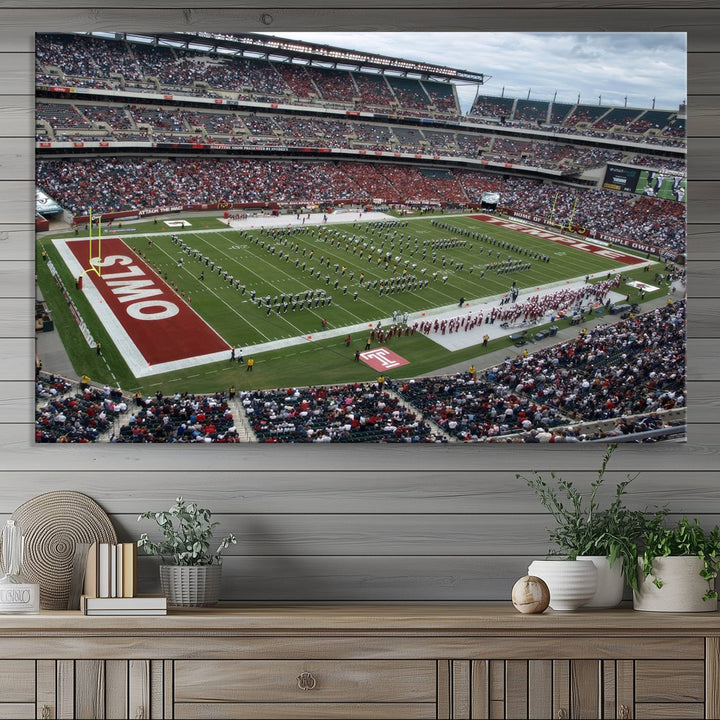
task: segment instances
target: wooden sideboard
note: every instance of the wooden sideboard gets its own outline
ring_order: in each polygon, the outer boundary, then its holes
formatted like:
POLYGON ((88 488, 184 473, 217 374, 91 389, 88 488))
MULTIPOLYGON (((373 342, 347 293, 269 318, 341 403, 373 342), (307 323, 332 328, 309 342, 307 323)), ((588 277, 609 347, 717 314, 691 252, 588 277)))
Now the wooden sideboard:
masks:
POLYGON ((43 612, 38 616, 0 616, 0 718, 367 718, 720 718, 720 616, 716 613, 684 614, 637 613, 627 609, 522 616, 508 606, 322 606, 252 607, 173 612, 163 617, 87 617, 71 612, 43 612))

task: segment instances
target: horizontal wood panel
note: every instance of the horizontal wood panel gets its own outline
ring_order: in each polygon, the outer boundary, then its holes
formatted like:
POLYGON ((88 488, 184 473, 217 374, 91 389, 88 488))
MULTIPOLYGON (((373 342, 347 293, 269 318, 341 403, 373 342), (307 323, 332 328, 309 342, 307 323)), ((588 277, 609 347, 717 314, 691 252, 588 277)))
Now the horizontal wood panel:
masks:
POLYGON ((175 703, 174 708, 174 719, 202 720, 209 718, 223 718, 227 720, 333 720, 358 720, 383 718, 385 720, 429 720, 437 717, 435 703, 305 703, 301 704, 272 702, 268 703, 175 703))
POLYGON ((179 660, 175 664, 175 699, 179 702, 264 702, 386 702, 399 701, 434 702, 436 695, 436 663, 431 661, 345 661, 341 664, 333 661, 226 661, 204 662, 179 660), (306 673, 311 676, 305 689, 299 687, 299 676, 306 673))
POLYGON ((635 703, 635 718, 638 720, 669 720, 700 719, 706 717, 704 704, 700 703, 635 703))
POLYGON ((605 9, 571 0, 555 3, 545 0, 546 7, 541 10, 535 4, 529 12, 526 1, 514 0, 512 7, 505 0, 472 8, 457 6, 450 12, 434 3, 427 2, 420 6, 409 0, 395 7, 374 0, 370 7, 359 7, 350 0, 318 4, 306 9, 288 7, 288 3, 262 4, 253 8, 232 4, 223 10, 219 2, 213 8, 199 9, 187 2, 179 3, 163 0, 149 9, 141 5, 131 7, 119 0, 88 13, 89 1, 64 9, 49 5, 43 0, 31 0, 30 9, 15 8, 5 12, 0 44, 6 52, 31 52, 34 46, 35 31, 74 32, 81 30, 110 31, 119 30, 166 31, 170 28, 181 31, 224 31, 229 24, 250 32, 267 31, 278 34, 292 30, 332 31, 337 30, 372 31, 378 30, 393 31, 570 31, 689 31, 688 47, 692 51, 711 51, 717 48, 718 13, 703 0, 692 0, 695 8, 691 11, 676 0, 652 0, 630 7, 605 0, 605 9))
MULTIPOLYGON (((387 612, 387 605, 349 605, 350 616, 347 623, 340 622, 335 631, 319 632, 310 625, 298 628, 298 618, 313 609, 325 614, 327 603, 309 607, 270 607, 267 612, 289 612, 291 617, 266 618, 269 628, 257 635, 233 629, 233 623, 225 624, 222 631, 189 629, 177 630, 188 622, 173 615, 148 617, 82 617, 82 630, 52 632, 52 619, 46 632, 31 631, 22 633, 23 637, 7 637, 7 629, 3 633, 3 646, 7 653, 20 658, 145 659, 180 659, 192 661, 225 660, 306 660, 349 659, 359 660, 514 659, 648 659, 703 660, 704 639, 700 636, 692 637, 688 633, 697 633, 697 625, 690 620, 679 625, 689 625, 692 629, 659 636, 655 623, 641 636, 637 627, 614 635, 599 632, 614 620, 606 615, 606 622, 600 623, 591 611, 576 611, 583 627, 561 631, 565 613, 547 612, 541 615, 520 615, 507 602, 498 610, 504 615, 511 612, 513 620, 503 623, 503 629, 492 631, 473 618, 465 628, 453 620, 454 632, 446 634, 432 627, 433 606, 412 605, 422 617, 396 621, 393 632, 367 630, 373 626, 382 626, 382 614, 387 612)), ((255 605, 246 609, 234 607, 234 612, 253 614, 259 610, 255 605)), ((455 606, 443 604, 443 613, 453 614, 455 606)), ((208 618, 203 610, 193 616, 208 618)))
MULTIPOLYGON (((35 701, 35 667, 34 662, 27 660, 0 660, 0 709, 7 703, 26 703, 35 701)), ((3 654, 4 658, 8 656, 3 654)))
MULTIPOLYGON (((546 444, 520 445, 487 445, 403 446, 329 445, 324 447, 289 445, 268 447, 262 444, 244 443, 231 446, 160 445, 144 446, 101 443, 80 445, 34 444, 34 425, 12 424, 3 427, 3 469, 13 473, 34 472, 33 482, 42 485, 52 482, 52 478, 42 476, 49 468, 54 472, 73 471, 81 474, 91 468, 96 473, 119 469, 128 475, 139 471, 154 472, 153 484, 173 488, 161 479, 163 472, 237 472, 236 468, 243 467, 243 472, 292 471, 302 468, 302 482, 307 482, 318 471, 340 474, 345 482, 348 467, 364 467, 363 487, 379 487, 386 472, 427 470, 448 473, 474 469, 481 463, 483 469, 528 472, 531 468, 550 469, 562 472, 596 469, 605 447, 600 444, 563 446, 546 444)), ((614 467, 630 472, 680 471, 684 476, 675 478, 675 489, 691 485, 692 471, 716 471, 718 464, 717 423, 690 424, 688 443, 658 443, 649 452, 647 446, 624 444, 618 451, 614 467)), ((291 474, 288 480, 297 488, 300 484, 291 474)), ((372 501, 371 491, 366 490, 368 501, 372 501)), ((192 487, 199 487, 197 476, 192 487)))
MULTIPOLYGON (((220 599, 247 603, 262 602, 396 602, 411 597, 420 602, 472 602, 483 600, 497 602, 508 601, 515 580, 525 575, 533 556, 487 557, 418 557, 406 556, 384 557, 332 557, 230 556, 223 562, 223 577, 220 599)), ((156 564, 140 563, 139 568, 139 586, 142 592, 152 593, 160 591, 156 564)))
POLYGON ((0 718, 11 720, 16 720, 31 719, 36 717, 36 708, 35 703, 22 703, 0 702, 0 718))
MULTIPOLYGON (((368 0, 362 3, 363 9, 371 15, 379 9, 391 12, 398 17, 402 17, 405 10, 421 11, 427 9, 437 12, 437 0, 394 0, 385 4, 378 0, 368 0)), ((619 9, 611 0, 604 0, 590 5, 574 0, 561 0, 555 3, 548 0, 539 0, 532 8, 543 13, 559 8, 576 17, 591 8, 619 9)), ((623 4, 622 9, 630 11, 647 9, 658 10, 683 8, 676 0, 631 0, 623 4)), ((191 10, 182 15, 186 22, 197 12, 187 1, 175 2, 171 5, 168 0, 161 0, 153 4, 156 16, 168 9, 187 8, 191 10)), ((324 0, 316 3, 313 7, 327 11, 340 10, 356 10, 358 5, 350 0, 324 0)), ((258 0, 243 3, 244 8, 255 10, 270 10, 282 12, 287 9, 287 3, 279 0, 263 3, 258 0)), ((501 8, 508 12, 514 8, 527 9, 522 0, 495 0, 494 2, 473 3, 482 8, 501 8)), ((119 0, 111 0, 104 8, 125 8, 134 13, 144 6, 133 3, 121 4, 119 0)), ((685 9, 694 11, 706 9, 708 4, 703 4, 703 0, 689 0, 685 9)), ((31 0, 25 5, 26 9, 47 7, 43 0, 31 0)), ((234 4, 225 0, 219 0, 213 4, 217 9, 234 8, 234 4)), ((84 0, 73 5, 79 8, 92 7, 90 0, 84 0)), ((307 9, 304 14, 312 14, 307 9)))
MULTIPOLYGON (((540 556, 557 551, 548 541, 547 528, 554 528, 551 517, 541 509, 538 503, 530 504, 527 512, 503 513, 496 511, 491 503, 487 503, 482 512, 447 514, 438 513, 374 514, 355 513, 314 515, 308 513, 255 515, 214 513, 213 520, 219 523, 213 535, 218 539, 232 532, 238 541, 224 552, 224 557, 249 555, 318 556, 409 556, 438 555, 473 556, 486 555, 495 557, 536 554, 540 556), (523 532, 518 534, 517 526, 522 524, 523 532)), ((135 516, 111 515, 109 515, 121 541, 136 541, 141 532, 147 532, 153 541, 160 540, 160 533, 150 520, 138 525, 135 516)), ((673 524, 689 513, 706 528, 720 524, 720 514, 696 513, 686 509, 674 508, 675 512, 668 515, 668 523, 673 524)), ((630 499, 627 504, 632 507, 639 504, 630 499)))
MULTIPOLYGON (((14 224, 0 222, 0 261, 4 262, 8 261, 15 262, 34 261, 34 225, 29 222, 14 224)), ((25 281, 34 284, 34 277, 28 276, 25 281)), ((25 220, 32 220, 32 215, 30 218, 25 220)))
POLYGON ((717 121, 720 110, 720 97, 716 95, 695 95, 689 99, 687 110, 687 118, 686 129, 688 140, 688 157, 697 157, 697 139, 703 137, 715 137, 718 133, 718 125, 717 121))
POLYGON ((704 701, 705 685, 705 669, 703 661, 688 661, 677 662, 670 660, 644 660, 635 662, 635 697, 637 702, 700 702, 704 701))
MULTIPOLYGON (((688 255, 691 261, 714 261, 720 259, 720 224, 705 224, 688 222, 687 229, 688 255)), ((692 219, 692 211, 690 211, 690 219, 692 219)), ((690 281, 692 284, 692 274, 690 281)))
MULTIPOLYGON (((521 463, 508 454, 494 457, 496 468, 483 471, 431 470, 404 462, 399 470, 388 469, 381 473, 353 471, 340 476, 335 472, 309 469, 300 484, 292 473, 276 469, 241 471, 204 470, 200 485, 197 471, 180 467, 159 472, 153 463, 148 468, 102 468, 90 458, 87 466, 71 471, 18 471, 5 468, 0 473, 0 515, 10 515, 19 505, 38 494, 60 488, 84 492, 92 497, 115 519, 124 540, 130 540, 140 532, 141 523, 135 522, 138 514, 146 510, 158 511, 169 507, 178 494, 189 500, 200 500, 217 515, 239 513, 238 526, 246 515, 251 523, 261 523, 263 514, 275 516, 278 524, 285 517, 308 514, 308 528, 315 518, 356 514, 373 515, 417 515, 419 524, 422 515, 445 514, 450 524, 455 516, 478 515, 477 534, 486 535, 481 525, 490 514, 509 515, 517 520, 536 513, 545 523, 549 519, 532 492, 514 476, 521 463), (148 473, 152 473, 152 483, 148 483, 148 473)), ((641 469, 641 455, 634 470, 640 473, 627 491, 627 505, 639 509, 670 504, 673 513, 711 516, 720 510, 720 470, 690 472, 666 467, 641 469)), ((541 467, 555 468, 560 476, 571 479, 581 492, 586 492, 597 475, 592 471, 578 469, 590 464, 585 452, 567 454, 562 452, 548 457, 541 467)), ((600 493, 597 500, 606 502, 616 483, 625 479, 630 463, 618 460, 619 448, 611 465, 624 469, 608 471, 606 478, 608 493, 600 493)), ((263 535, 263 526, 243 529, 248 536, 263 535)), ((642 448, 647 464, 658 448, 642 448)), ((451 458, 443 456, 443 463, 450 464, 451 458)), ((265 464, 271 465, 271 453, 265 464)), ((482 553, 482 544, 475 550, 482 553)))

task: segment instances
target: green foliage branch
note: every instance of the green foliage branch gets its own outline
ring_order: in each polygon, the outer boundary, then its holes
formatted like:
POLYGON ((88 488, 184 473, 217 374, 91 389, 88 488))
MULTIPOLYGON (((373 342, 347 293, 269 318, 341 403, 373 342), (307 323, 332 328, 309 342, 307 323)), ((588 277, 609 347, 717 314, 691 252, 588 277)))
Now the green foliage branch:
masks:
POLYGON ((691 521, 684 515, 673 528, 662 525, 662 518, 654 518, 648 522, 644 535, 644 548, 640 556, 644 576, 653 578, 652 582, 659 588, 663 587, 663 580, 653 573, 653 559, 657 557, 678 556, 696 556, 704 562, 699 574, 705 580, 711 583, 711 587, 705 594, 703 599, 718 600, 718 592, 713 587, 713 582, 718 574, 718 559, 720 555, 720 529, 716 526, 708 531, 703 530, 697 519, 691 521))
POLYGON ((138 520, 149 519, 155 520, 163 535, 163 540, 158 542, 151 541, 147 533, 142 533, 136 544, 149 555, 162 556, 167 564, 186 566, 194 566, 220 564, 222 552, 237 541, 233 534, 224 537, 214 553, 210 553, 210 542, 214 528, 220 523, 211 521, 211 512, 207 509, 201 508, 195 503, 185 503, 182 497, 178 497, 175 504, 166 512, 145 512, 138 516, 138 520))

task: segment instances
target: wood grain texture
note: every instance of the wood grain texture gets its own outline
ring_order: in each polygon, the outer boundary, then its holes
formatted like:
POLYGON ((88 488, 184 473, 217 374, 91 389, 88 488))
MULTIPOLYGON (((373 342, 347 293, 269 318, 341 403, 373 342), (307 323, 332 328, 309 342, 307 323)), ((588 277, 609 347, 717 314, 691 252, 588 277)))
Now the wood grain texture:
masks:
POLYGON ((697 719, 713 716, 705 714, 703 705, 699 703, 637 703, 635 706, 635 713, 634 717, 638 720, 672 720, 697 719))
POLYGON ((433 720, 437 717, 435 704, 426 703, 278 703, 176 703, 175 708, 175 718, 191 720, 203 720, 207 718, 221 718, 228 720, 324 720, 433 720))
POLYGON ((91 718, 104 717, 106 713, 105 704, 105 663, 101 660, 87 660, 81 659, 76 661, 75 666, 76 679, 75 688, 75 698, 76 716, 83 718, 91 718))
POLYGON ((0 686, 2 693, 0 702, 17 703, 34 702, 36 693, 35 670, 34 663, 30 661, 1 660, 0 665, 0 686))
POLYGON ((678 662, 671 660, 638 660, 635 664, 635 702, 703 702, 705 693, 704 663, 700 661, 686 661, 678 662))
MULTIPOLYGON (((33 53, 35 31, 126 30, 226 30, 229 26, 247 31, 320 30, 625 30, 688 31, 689 188, 689 440, 683 445, 620 448, 613 460, 611 481, 622 479, 626 472, 643 471, 632 487, 632 501, 640 506, 669 504, 677 513, 691 513, 714 525, 720 515, 718 412, 720 408, 720 351, 718 263, 720 259, 720 145, 717 141, 720 116, 720 8, 703 0, 639 0, 620 4, 614 0, 541 0, 530 7, 525 0, 465 1, 450 11, 435 0, 366 1, 333 0, 302 8, 283 2, 215 2, 208 9, 182 0, 158 0, 151 7, 114 0, 98 9, 87 0, 65 5, 33 0, 20 4, 0 0, 0 387, 0 515, 7 516, 23 501, 43 491, 67 488, 89 493, 108 509, 123 535, 135 538, 138 512, 166 507, 180 493, 220 512, 222 527, 238 531, 242 541, 225 565, 224 599, 238 601, 337 601, 507 600, 512 581, 525 572, 528 560, 545 552, 545 516, 531 494, 514 477, 516 471, 555 469, 588 488, 603 448, 539 447, 351 448, 37 447, 32 444, 33 334, 31 327, 33 288, 33 53)), ((133 701, 126 710, 131 717, 140 700, 156 715, 158 699, 146 689, 156 670, 134 664, 131 674, 133 701)), ((58 663, 59 718, 74 707, 72 664, 58 663)), ((569 670, 556 668, 555 710, 569 705, 569 670)), ((157 582, 153 561, 142 560, 145 590, 157 582)), ((173 668, 164 667, 166 707, 173 668)), ((474 664, 472 682, 488 683, 474 664)), ((106 667, 106 682, 121 669, 106 667)), ((504 696, 491 702, 504 711, 504 696)))
POLYGON ((119 719, 128 717, 127 699, 128 677, 128 662, 125 660, 112 660, 105 660, 105 712, 108 719, 119 719))
POLYGON ((409 702, 435 703, 436 699, 436 663, 430 660, 420 661, 350 661, 339 663, 332 661, 227 661, 203 662, 178 660, 175 664, 175 699, 179 702, 261 702, 265 701, 286 702, 409 702), (307 689, 300 688, 300 678, 304 673, 309 680, 307 689))

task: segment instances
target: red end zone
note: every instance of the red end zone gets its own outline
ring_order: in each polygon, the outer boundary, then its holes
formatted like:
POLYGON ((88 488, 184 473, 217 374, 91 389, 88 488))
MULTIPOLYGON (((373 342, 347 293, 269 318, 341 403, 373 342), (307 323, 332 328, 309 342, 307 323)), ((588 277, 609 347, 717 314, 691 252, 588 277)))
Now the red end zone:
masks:
POLYGON ((604 246, 594 244, 587 241, 561 235, 550 231, 529 226, 517 222, 488 215, 483 214, 467 216, 473 219, 509 229, 536 237, 542 238, 552 242, 604 257, 626 265, 633 265, 645 263, 646 261, 636 256, 604 246))
MULTIPOLYGON (((102 239, 103 259, 94 258, 93 263, 100 273, 91 270, 83 275, 85 289, 90 282, 100 297, 94 309, 123 353, 123 338, 112 331, 119 325, 150 367, 229 350, 229 345, 165 282, 118 237, 102 239)), ((82 270, 89 267, 89 240, 71 240, 66 242, 66 246, 82 270)), ((77 277, 75 268, 69 267, 77 277)))

